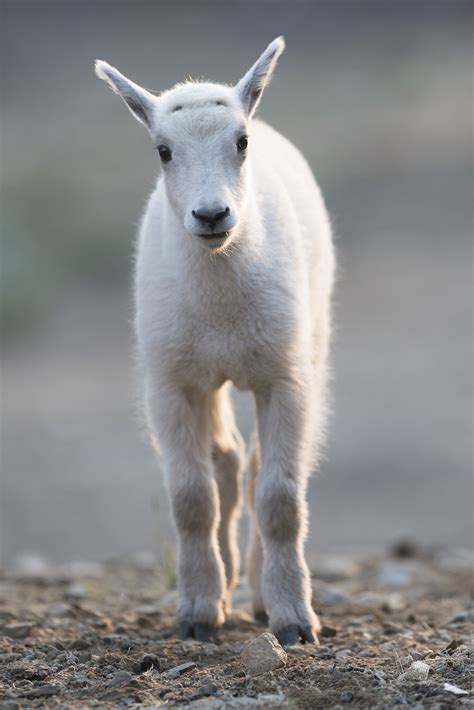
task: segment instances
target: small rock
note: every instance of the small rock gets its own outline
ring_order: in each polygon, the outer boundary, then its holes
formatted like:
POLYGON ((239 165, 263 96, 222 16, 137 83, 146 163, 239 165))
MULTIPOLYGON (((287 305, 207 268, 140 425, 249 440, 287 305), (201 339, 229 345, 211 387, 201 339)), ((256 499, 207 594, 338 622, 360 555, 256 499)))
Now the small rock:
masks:
POLYGON ((376 582, 382 585, 392 587, 408 587, 412 581, 412 575, 410 570, 404 564, 395 562, 387 562, 389 561, 381 563, 378 569, 376 577, 376 582))
POLYGON ((187 662, 174 667, 166 671, 166 675, 173 678, 176 678, 188 672, 196 667, 196 663, 192 662, 187 662))
POLYGON ((49 575, 51 568, 46 559, 35 553, 26 552, 15 558, 12 566, 15 573, 20 576, 26 577, 39 578, 46 577, 49 575))
POLYGON ((334 586, 323 583, 315 579, 314 588, 315 598, 317 603, 322 606, 332 606, 349 603, 352 601, 352 597, 347 593, 334 586))
POLYGON ((83 577, 98 579, 103 577, 105 572, 104 567, 99 562, 83 561, 77 560, 66 564, 62 568, 63 573, 70 578, 83 577))
POLYGON ((199 687, 195 694, 195 698, 193 699, 198 699, 203 697, 207 697, 211 696, 217 692, 218 688, 215 684, 211 683, 207 683, 199 687))
POLYGON ((152 571, 156 569, 157 563, 157 557, 151 552, 146 551, 142 551, 133 555, 133 563, 140 569, 146 571, 152 571))
POLYGON ((21 639, 25 638, 30 635, 31 630, 36 626, 32 623, 11 623, 13 624, 8 624, 2 627, 2 632, 4 635, 14 639, 21 639))
POLYGON ((405 602, 402 596, 398 593, 393 593, 388 595, 386 599, 382 602, 381 606, 381 610, 387 613, 391 613, 403 610, 405 606, 405 602))
POLYGON ((320 631, 320 635, 323 637, 331 638, 336 636, 337 634, 337 629, 333 627, 329 626, 323 625, 320 631))
POLYGON ((408 536, 402 536, 393 540, 389 548, 389 554, 393 557, 404 559, 416 557, 420 555, 420 549, 416 542, 408 536))
POLYGON ((83 585, 76 582, 73 582, 67 586, 64 593, 66 597, 73 600, 77 600, 82 599, 86 596, 87 592, 83 585))
POLYGON ((474 608, 470 608, 458 612, 448 619, 447 624, 464 623, 469 623, 474 622, 474 608))
POLYGON ((56 695, 60 694, 62 689, 60 685, 46 684, 19 693, 19 697, 30 698, 50 697, 56 695))
POLYGON ((352 653, 350 649, 342 649, 337 652, 336 653, 336 660, 340 662, 345 660, 352 653))
POLYGON ((282 667, 287 664, 287 654, 278 642, 275 636, 269 632, 265 632, 258 637, 249 642, 242 652, 241 657, 250 674, 257 675, 282 667))
POLYGON ((437 555, 434 562, 437 567, 443 571, 452 573, 463 572, 471 573, 474 565, 474 551, 470 549, 460 548, 460 549, 442 552, 437 555))
POLYGON ((58 602, 56 603, 52 603, 47 606, 46 612, 49 617, 61 618, 67 616, 71 613, 71 609, 70 605, 65 603, 58 602))
POLYGON ((397 683, 427 681, 430 670, 430 666, 422 661, 414 661, 408 669, 397 678, 397 683))
POLYGON ((147 654, 133 664, 133 669, 135 673, 143 673, 152 669, 160 671, 160 663, 157 655, 147 654))
POLYGON ((135 613, 139 616, 150 616, 157 617, 161 616, 161 611, 158 606, 150 604, 143 604, 135 607, 135 613))
POLYGON ((345 690, 340 693, 339 699, 341 703, 349 703, 353 701, 354 696, 352 692, 348 690, 345 690))
POLYGON ((462 645, 461 641, 457 640, 458 639, 453 639, 443 650, 443 652, 445 652, 451 655, 462 645))
POLYGON ((122 670, 115 673, 108 685, 112 688, 113 687, 117 687, 128 684, 132 678, 132 675, 127 671, 122 670))
POLYGON ((467 695, 468 693, 467 691, 449 683, 445 682, 443 686, 443 689, 453 694, 458 695, 467 695))
POLYGON ((347 580, 357 576, 360 570, 359 565, 350 558, 341 556, 325 556, 318 561, 315 567, 314 572, 315 577, 330 582, 347 580))

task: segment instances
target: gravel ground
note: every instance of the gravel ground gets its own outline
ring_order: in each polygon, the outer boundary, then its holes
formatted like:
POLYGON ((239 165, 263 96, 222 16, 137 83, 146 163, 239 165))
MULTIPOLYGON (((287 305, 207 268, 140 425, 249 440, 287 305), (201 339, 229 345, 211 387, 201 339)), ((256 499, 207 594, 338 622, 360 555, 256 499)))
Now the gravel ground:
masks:
POLYGON ((175 590, 169 588, 173 575, 148 556, 105 564, 78 564, 58 569, 47 568, 37 560, 19 560, 16 569, 1 572, 2 592, 0 610, 0 709, 44 707, 182 707, 232 710, 236 708, 388 708, 399 707, 432 708, 473 707, 470 679, 474 664, 468 642, 474 616, 470 601, 471 560, 464 551, 419 551, 411 544, 401 544, 386 557, 349 559, 338 557, 321 557, 314 566, 315 605, 323 624, 319 645, 288 646, 285 665, 255 676, 242 654, 247 644, 266 631, 249 616, 249 594, 244 582, 235 590, 235 610, 214 644, 174 639, 175 590))

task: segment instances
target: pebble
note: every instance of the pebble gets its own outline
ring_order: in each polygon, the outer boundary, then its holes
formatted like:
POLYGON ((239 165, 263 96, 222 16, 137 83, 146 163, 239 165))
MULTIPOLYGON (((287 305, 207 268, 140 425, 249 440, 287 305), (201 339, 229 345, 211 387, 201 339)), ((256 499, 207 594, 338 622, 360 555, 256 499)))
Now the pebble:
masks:
POLYGON ((456 550, 442 552, 437 555, 434 562, 439 569, 450 573, 463 572, 471 573, 474 565, 474 550, 461 548, 456 550))
POLYGON ((19 697, 30 698, 51 697, 60 693, 62 689, 60 685, 46 684, 19 693, 19 697))
POLYGON ((172 678, 177 678, 187 672, 195 668, 196 668, 196 663, 192 662, 188 662, 181 664, 170 669, 166 671, 166 675, 172 678))
POLYGON ((84 586, 76 582, 73 582, 67 586, 64 593, 67 598, 75 600, 82 599, 87 596, 86 590, 84 586))
POLYGON ((64 565, 61 569, 65 575, 73 578, 78 577, 85 577, 97 579, 104 577, 105 571, 103 565, 97 562, 90 562, 76 560, 64 565))
POLYGON ((326 584, 315 579, 314 590, 316 601, 322 606, 332 606, 349 603, 352 601, 352 596, 340 589, 334 586, 326 584))
POLYGON ((342 649, 337 652, 336 653, 336 660, 340 662, 340 661, 344 661, 352 653, 350 649, 342 649))
POLYGON ((460 688, 459 687, 449 683, 445 682, 443 686, 443 689, 453 694, 458 695, 466 695, 469 693, 465 690, 460 688))
POLYGON ((160 663, 157 655, 147 654, 133 664, 133 669, 135 673, 143 673, 152 669, 160 671, 160 663))
POLYGON ((384 600, 381 605, 381 610, 386 613, 390 613, 400 611, 404 609, 406 605, 403 597, 399 593, 395 592, 387 596, 384 600))
POLYGON ((427 681, 430 669, 429 665, 421 661, 414 661, 408 669, 398 677, 397 682, 400 683, 422 681, 427 681))
POLYGON ((113 687, 117 687, 128 684, 132 678, 132 675, 127 671, 122 670, 115 673, 108 685, 112 688, 113 687))
POLYGON ((406 565, 398 562, 384 561, 379 566, 376 576, 376 582, 382 585, 392 587, 406 587, 410 585, 412 581, 412 576, 411 572, 406 565))
POLYGON ((462 623, 469 623, 474 622, 474 608, 470 608, 468 609, 459 611, 454 614, 447 622, 447 624, 462 623))
POLYGON ((49 604, 48 605, 46 611, 47 615, 51 617, 63 617, 67 616, 71 613, 71 609, 70 605, 65 603, 58 602, 49 604))
POLYGON ((281 646, 275 636, 269 632, 265 632, 258 637, 249 642, 244 649, 241 655, 242 660, 251 675, 258 675, 284 666, 287 662, 287 654, 281 646))
POLYGON ((9 637, 13 639, 21 639, 25 638, 30 635, 31 630, 35 627, 35 623, 13 623, 2 626, 2 634, 9 637))
POLYGON ((341 581, 353 578, 359 574, 360 568, 356 562, 350 558, 341 556, 327 556, 320 559, 316 564, 314 572, 315 576, 328 582, 341 581))
POLYGON ((389 547, 389 554, 394 557, 403 559, 416 557, 420 556, 421 551, 417 543, 413 539, 408 536, 400 536, 392 541, 389 547))
POLYGON ((353 701, 354 696, 352 692, 347 690, 345 690, 340 693, 339 699, 341 703, 349 703, 353 701))
POLYGON ((35 553, 26 552, 17 556, 14 560, 12 565, 14 572, 20 576, 29 577, 47 577, 51 569, 50 565, 46 559, 35 553))
POLYGON ((333 627, 329 626, 323 625, 320 631, 320 635, 323 637, 331 638, 336 636, 337 634, 337 629, 333 627))

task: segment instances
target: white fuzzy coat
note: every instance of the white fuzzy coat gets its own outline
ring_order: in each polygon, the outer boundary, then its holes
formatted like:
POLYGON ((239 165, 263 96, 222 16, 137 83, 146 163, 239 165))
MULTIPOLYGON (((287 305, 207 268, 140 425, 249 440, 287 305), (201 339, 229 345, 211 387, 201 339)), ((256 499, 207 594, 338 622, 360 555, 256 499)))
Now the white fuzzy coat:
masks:
POLYGON ((324 432, 330 322, 330 303, 334 272, 334 256, 329 221, 320 191, 302 154, 285 138, 266 124, 252 118, 262 91, 284 46, 276 39, 235 88, 211 84, 183 84, 157 99, 102 62, 97 72, 110 83, 156 140, 172 154, 151 196, 140 229, 136 266, 136 329, 138 352, 144 375, 145 404, 150 430, 162 457, 178 538, 179 623, 181 635, 207 639, 225 619, 240 562, 235 538, 244 445, 235 425, 229 394, 230 383, 255 394, 258 416, 258 432, 250 459, 250 508, 255 512, 248 563, 256 616, 261 620, 269 616, 270 626, 283 643, 314 640, 319 624, 312 608, 310 579, 303 552, 307 513, 305 497, 307 477, 315 463, 324 432), (196 212, 228 204, 222 235, 201 234, 196 212), (243 129, 248 137, 246 156, 235 157, 235 138, 243 129))

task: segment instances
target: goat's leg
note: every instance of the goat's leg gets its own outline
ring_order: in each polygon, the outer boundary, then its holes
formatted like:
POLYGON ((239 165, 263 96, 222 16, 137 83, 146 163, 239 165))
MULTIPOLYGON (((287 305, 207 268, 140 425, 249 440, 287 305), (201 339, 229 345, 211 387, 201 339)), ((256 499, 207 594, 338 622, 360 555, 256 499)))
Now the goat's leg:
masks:
POLYGON ((223 622, 226 591, 224 566, 220 552, 218 540, 219 512, 219 497, 211 457, 209 402, 210 396, 194 390, 184 390, 168 385, 159 388, 148 398, 151 423, 157 438, 162 458, 178 540, 177 551, 178 603, 177 616, 180 637, 194 636, 197 640, 208 640, 223 622))
POLYGON ((252 591, 253 605, 253 610, 256 621, 264 625, 268 625, 268 617, 263 600, 262 593, 262 580, 263 554, 261 538, 258 525, 255 507, 255 491, 257 478, 260 467, 260 450, 259 446, 258 435, 255 435, 252 444, 248 465, 248 495, 250 518, 250 537, 246 559, 246 564, 248 580, 252 591))
POLYGON ((305 560, 303 549, 307 523, 306 487, 310 464, 313 417, 310 388, 291 382, 280 383, 257 395, 259 429, 262 452, 262 466, 257 478, 255 499, 258 522, 263 544, 263 557, 262 590, 264 603, 269 615, 270 627, 282 644, 290 644, 299 641, 317 642, 316 634, 319 629, 319 621, 311 605, 312 592, 309 570, 305 560))
POLYGON ((230 388, 227 384, 213 394, 211 400, 211 423, 212 451, 216 480, 218 485, 220 501, 220 522, 218 536, 220 551, 224 562, 227 588, 226 613, 231 611, 231 593, 238 579, 240 563, 240 558, 237 540, 237 526, 240 503, 240 488, 244 454, 244 442, 237 429, 230 399, 230 388))

